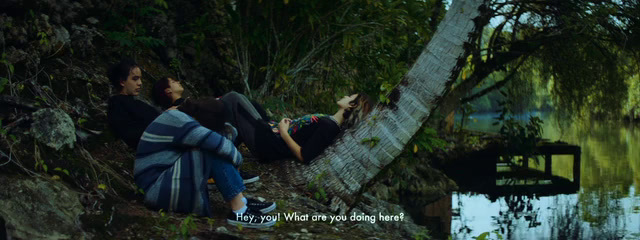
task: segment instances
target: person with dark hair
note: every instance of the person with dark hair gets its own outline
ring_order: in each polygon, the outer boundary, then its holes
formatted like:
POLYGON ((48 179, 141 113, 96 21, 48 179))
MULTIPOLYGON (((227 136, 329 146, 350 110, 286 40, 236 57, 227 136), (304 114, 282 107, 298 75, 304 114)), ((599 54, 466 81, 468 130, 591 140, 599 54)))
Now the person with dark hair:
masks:
POLYGON ((231 122, 237 129, 239 133, 243 138, 245 143, 251 151, 265 161, 269 161, 292 157, 304 163, 308 163, 323 152, 335 139, 340 133, 361 121, 371 111, 372 101, 366 94, 362 93, 345 96, 337 102, 339 109, 334 115, 322 114, 309 114, 296 119, 283 118, 279 123, 262 119, 257 112, 243 95, 237 93, 221 98, 226 102, 232 103, 233 109, 233 118, 231 122))
POLYGON ((160 113, 156 108, 136 98, 139 94, 142 87, 141 74, 141 69, 132 59, 123 59, 117 64, 110 67, 107 73, 110 81, 117 93, 109 98, 107 115, 109 126, 118 138, 122 139, 130 148, 135 149, 142 134, 145 129, 160 113))
POLYGON ((229 202, 232 211, 226 219, 229 224, 252 228, 261 228, 273 226, 276 222, 273 218, 266 218, 265 214, 276 209, 275 202, 264 202, 246 197, 241 193, 246 189, 237 168, 244 160, 232 142, 236 135, 232 135, 229 140, 214 131, 224 126, 224 121, 217 118, 224 109, 224 104, 213 98, 207 98, 196 101, 186 101, 175 110, 167 110, 154 120, 146 129, 142 136, 137 150, 134 171, 135 183, 145 191, 145 204, 154 209, 163 209, 168 211, 188 213, 195 213, 202 216, 211 216, 208 191, 206 182, 208 178, 213 178, 225 201, 229 202))
MULTIPOLYGON (((152 98, 155 103, 164 109, 167 109, 173 106, 177 106, 179 110, 180 110, 195 118, 204 126, 221 134, 229 135, 229 131, 225 127, 226 117, 229 113, 224 102, 212 97, 209 97, 196 100, 186 100, 182 97, 184 90, 180 82, 171 77, 163 77, 155 83, 152 89, 152 98), (199 111, 198 109, 214 106, 204 106, 207 104, 212 104, 216 106, 215 111, 199 111), (186 102, 190 102, 191 104, 183 105, 186 102), (208 114, 213 112, 216 114, 208 114), (205 115, 201 115, 204 113, 208 113, 205 115), (193 104, 197 102, 198 104, 193 104)), ((239 170, 244 183, 246 184, 255 182, 260 179, 258 175, 241 170, 239 170)))
POLYGON ((181 82, 171 77, 163 77, 155 83, 152 89, 152 98, 155 104, 159 106, 163 109, 166 109, 172 106, 177 106, 181 104, 184 100, 182 97, 184 90, 181 84, 181 82))

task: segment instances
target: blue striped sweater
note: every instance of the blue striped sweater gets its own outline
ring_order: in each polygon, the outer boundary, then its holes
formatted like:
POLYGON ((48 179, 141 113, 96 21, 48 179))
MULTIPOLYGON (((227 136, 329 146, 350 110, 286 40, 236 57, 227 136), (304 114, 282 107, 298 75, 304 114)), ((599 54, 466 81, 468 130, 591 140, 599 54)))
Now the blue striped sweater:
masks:
POLYGON ((242 163, 243 158, 231 141, 217 133, 203 127, 191 117, 178 110, 169 110, 161 114, 147 127, 138 144, 134 169, 134 176, 136 184, 145 191, 145 203, 154 208, 160 208, 178 212, 193 212, 205 216, 209 216, 208 195, 205 176, 202 169, 206 157, 215 157, 227 160, 237 167, 242 163))

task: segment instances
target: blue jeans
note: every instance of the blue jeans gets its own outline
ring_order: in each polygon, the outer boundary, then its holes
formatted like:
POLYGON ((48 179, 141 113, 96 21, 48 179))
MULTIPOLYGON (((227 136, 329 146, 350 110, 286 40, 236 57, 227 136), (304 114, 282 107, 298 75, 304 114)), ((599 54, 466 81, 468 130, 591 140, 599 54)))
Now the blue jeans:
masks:
POLYGON ((221 158, 215 154, 207 153, 206 159, 204 164, 205 169, 205 173, 209 173, 208 174, 205 179, 213 178, 218 189, 222 195, 225 201, 229 202, 236 196, 246 190, 246 188, 243 183, 243 180, 240 175, 238 170, 227 160, 221 158))

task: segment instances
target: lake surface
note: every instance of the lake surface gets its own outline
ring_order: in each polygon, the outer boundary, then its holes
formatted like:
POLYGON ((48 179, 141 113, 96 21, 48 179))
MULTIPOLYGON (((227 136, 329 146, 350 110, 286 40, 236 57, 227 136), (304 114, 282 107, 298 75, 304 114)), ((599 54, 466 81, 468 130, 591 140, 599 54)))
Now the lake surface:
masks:
MULTIPOLYGON (((549 114, 529 113, 540 117, 544 120, 543 137, 553 141, 559 140, 581 146, 581 180, 579 189, 576 193, 547 196, 501 196, 493 201, 486 195, 470 192, 456 192, 442 200, 451 206, 451 215, 442 219, 445 225, 450 221, 450 225, 444 227, 454 239, 470 239, 485 232, 497 232, 505 239, 640 239, 640 153, 640 126, 635 126, 624 123, 610 123, 600 122, 565 124, 561 126, 549 114)), ((493 126, 495 114, 477 114, 465 122, 465 129, 497 132, 500 126, 493 126)), ((554 157, 552 165, 553 175, 561 176, 573 180, 572 156, 554 157)), ((531 168, 544 169, 544 167, 533 164, 531 168)), ((491 234, 491 239, 498 239, 497 235, 491 234)), ((529 116, 518 116, 526 121, 529 116)))

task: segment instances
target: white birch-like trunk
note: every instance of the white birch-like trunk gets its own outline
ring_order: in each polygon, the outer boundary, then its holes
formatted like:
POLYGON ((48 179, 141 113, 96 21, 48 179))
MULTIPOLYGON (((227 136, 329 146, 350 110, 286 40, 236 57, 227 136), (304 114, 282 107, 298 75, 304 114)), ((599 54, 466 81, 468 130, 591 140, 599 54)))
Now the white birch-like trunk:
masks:
POLYGON ((285 175, 291 183, 297 186, 303 186, 312 181, 323 188, 331 199, 332 207, 345 211, 348 207, 354 203, 362 188, 367 183, 402 152, 405 146, 431 114, 439 99, 441 99, 450 83, 456 79, 469 53, 466 46, 479 36, 481 25, 486 24, 486 20, 482 20, 481 12, 487 0, 454 0, 435 34, 407 74, 391 95, 392 104, 388 106, 377 106, 365 121, 345 133, 309 165, 302 165, 288 160, 285 175), (374 147, 361 143, 362 139, 376 137, 381 140, 374 147), (315 178, 322 175, 320 179, 315 178))

